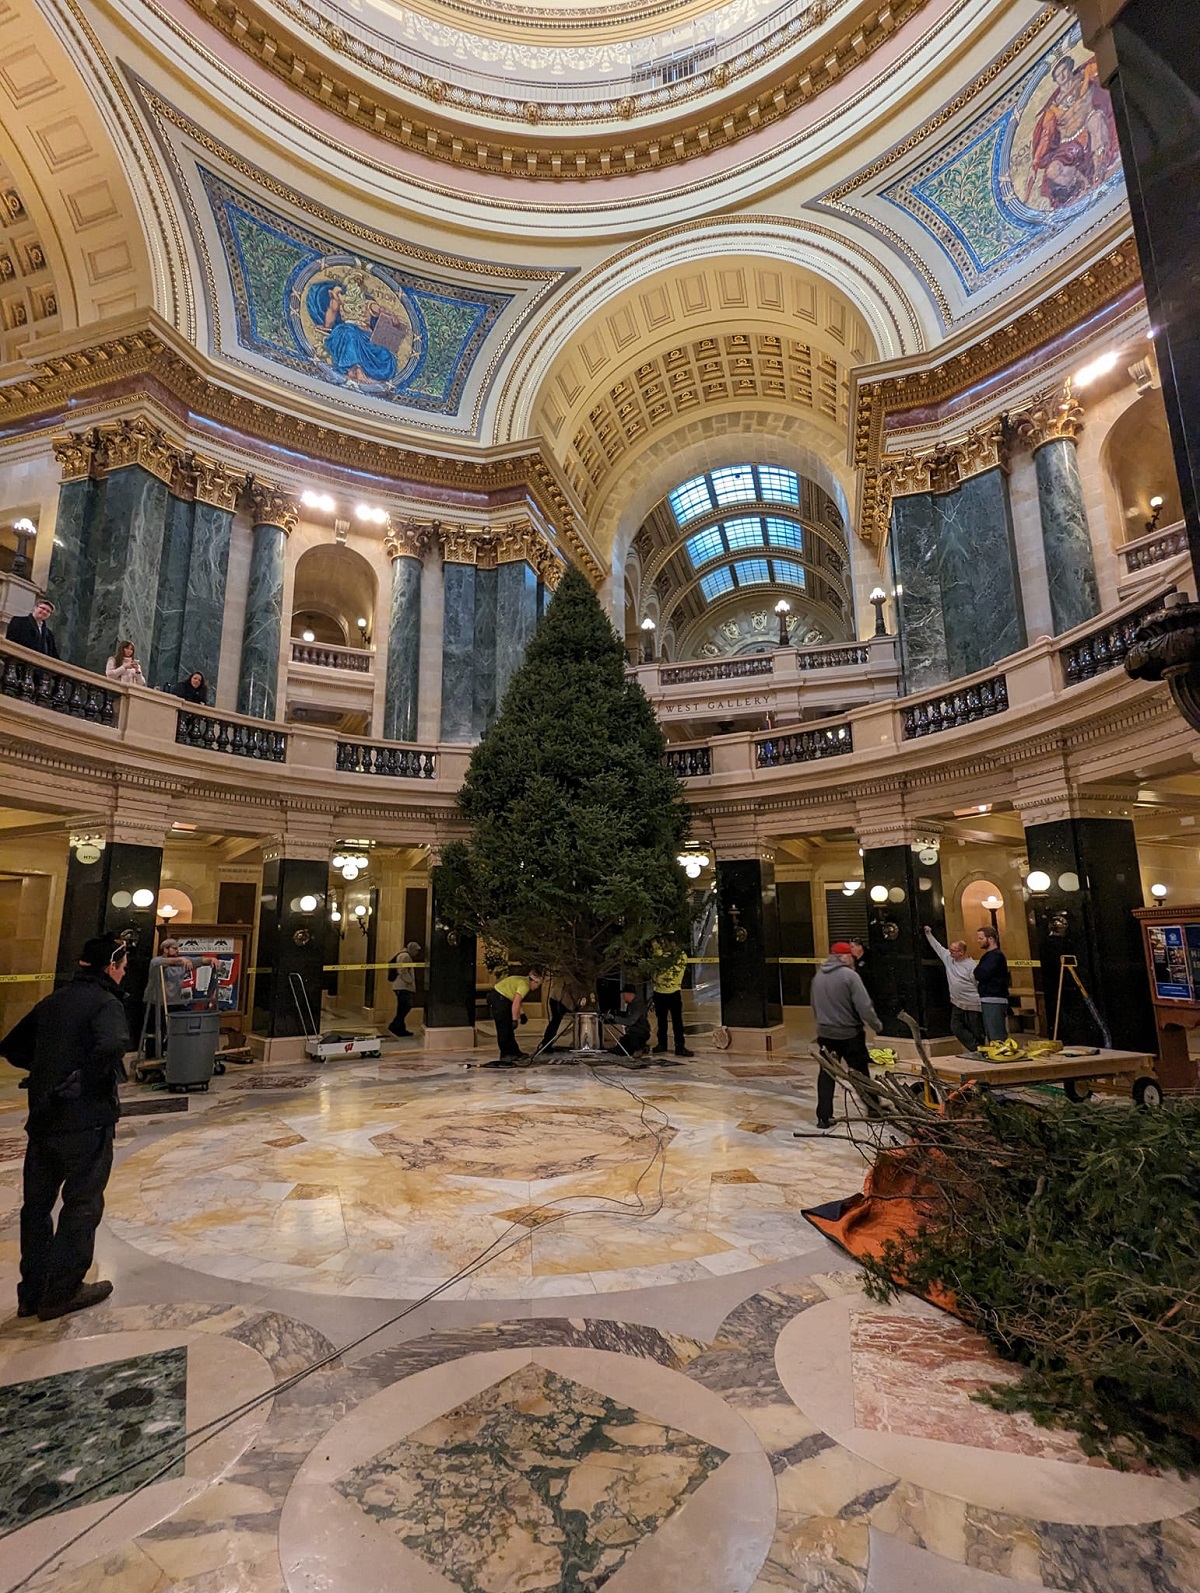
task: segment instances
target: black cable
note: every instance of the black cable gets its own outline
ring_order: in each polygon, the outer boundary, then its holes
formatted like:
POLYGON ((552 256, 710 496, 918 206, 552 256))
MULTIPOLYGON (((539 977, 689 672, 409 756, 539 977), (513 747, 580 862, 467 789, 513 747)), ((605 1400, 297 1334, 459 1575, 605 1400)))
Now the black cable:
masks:
MULTIPOLYGON (((389 1319, 203 1425, 184 1434, 182 1454, 175 1452, 175 1445, 167 1441, 134 1464, 123 1466, 40 1510, 0 1534, 0 1542, 38 1522, 86 1500, 92 1494, 172 1449, 171 1458, 26 1574, 9 1592, 15 1593, 56 1562, 88 1534, 202 1446, 262 1404, 282 1394, 424 1307, 445 1291, 525 1241, 535 1231, 516 1221, 462 1268, 389 1319), (497 1250, 507 1234, 518 1228, 522 1231, 497 1250)), ((550 1202, 530 1209, 530 1217, 547 1210, 554 1214, 536 1226, 543 1228, 575 1216, 608 1215, 654 1218, 663 1208, 667 1141, 663 1137, 672 1124, 667 1114, 621 1081, 602 1074, 593 1064, 585 1063, 594 1078, 629 1095, 640 1107, 640 1123, 655 1139, 655 1150, 634 1182, 632 1203, 615 1196, 568 1196, 559 1198, 592 1200, 620 1208, 615 1214, 597 1206, 567 1211, 550 1202), (657 1162, 659 1168, 656 1193, 657 1203, 651 1211, 641 1193, 641 1184, 657 1162), (663 1121, 656 1131, 647 1120, 647 1111, 655 1111, 663 1121)))

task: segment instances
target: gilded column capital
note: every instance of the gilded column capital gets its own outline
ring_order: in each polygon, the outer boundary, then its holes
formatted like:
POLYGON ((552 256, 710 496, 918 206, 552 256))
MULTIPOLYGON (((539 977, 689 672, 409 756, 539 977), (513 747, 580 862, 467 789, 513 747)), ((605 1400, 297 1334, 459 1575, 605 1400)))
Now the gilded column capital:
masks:
POLYGON ((1001 420, 970 430, 963 439, 953 446, 959 481, 997 468, 1007 471, 1010 465, 1009 440, 1007 429, 1001 420))
POLYGON ((52 439, 53 449, 61 470, 61 479, 65 482, 88 478, 91 473, 95 451, 95 433, 69 433, 52 439))
POLYGON ((246 499, 254 526, 265 525, 277 527, 287 535, 295 528, 299 518, 299 504, 281 489, 261 480, 250 479, 246 491, 246 499))
POLYGON ((421 560, 437 543, 442 524, 437 520, 423 521, 408 519, 390 525, 385 540, 385 548, 389 558, 409 557, 421 560))
POLYGON ((228 511, 233 511, 246 480, 245 473, 236 473, 223 464, 193 454, 188 463, 188 474, 191 493, 195 500, 228 511))
POLYGON ((566 565, 561 556, 544 535, 529 521, 498 530, 495 538, 497 564, 526 562, 550 590, 556 590, 566 565))
POLYGON ((161 429, 142 417, 121 419, 115 425, 99 427, 95 460, 96 468, 104 475, 136 465, 175 488, 186 475, 186 455, 161 429))
POLYGON ((495 568, 495 546, 492 538, 482 529, 471 529, 461 526, 449 526, 443 525, 440 534, 443 562, 475 565, 481 568, 495 568))
POLYGON ((1039 395, 1027 409, 1008 415, 1008 426, 1011 437, 1019 446, 1032 451, 1048 442, 1062 439, 1077 440, 1084 426, 1084 411, 1068 380, 1063 386, 1039 395))

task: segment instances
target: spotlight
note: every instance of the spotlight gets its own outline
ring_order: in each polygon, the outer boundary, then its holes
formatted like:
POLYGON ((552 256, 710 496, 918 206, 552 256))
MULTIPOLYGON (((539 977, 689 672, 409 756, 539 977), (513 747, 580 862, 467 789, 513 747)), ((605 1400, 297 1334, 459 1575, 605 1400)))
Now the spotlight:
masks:
POLYGON ((307 488, 301 495, 301 503, 305 507, 327 513, 332 513, 335 508, 335 500, 329 495, 315 492, 307 488))

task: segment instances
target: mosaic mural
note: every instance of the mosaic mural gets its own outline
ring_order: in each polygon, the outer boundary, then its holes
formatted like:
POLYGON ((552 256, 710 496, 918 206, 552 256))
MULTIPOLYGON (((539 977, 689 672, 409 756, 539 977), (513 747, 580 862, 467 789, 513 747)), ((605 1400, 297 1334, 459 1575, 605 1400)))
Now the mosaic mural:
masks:
POLYGON ((1111 97, 1100 83, 1094 58, 1083 46, 1077 26, 1061 34, 1029 68, 935 148, 893 177, 891 158, 823 197, 822 204, 883 225, 920 259, 927 254, 908 226, 896 227, 896 211, 937 243, 952 265, 959 289, 968 297, 981 292, 1069 228, 1088 224, 1125 192, 1111 97))
POLYGON ((436 279, 350 251, 273 210, 201 166, 200 173, 229 271, 240 346, 281 365, 336 386, 387 400, 405 407, 451 415, 457 411, 467 379, 492 327, 512 301, 512 294, 436 279))

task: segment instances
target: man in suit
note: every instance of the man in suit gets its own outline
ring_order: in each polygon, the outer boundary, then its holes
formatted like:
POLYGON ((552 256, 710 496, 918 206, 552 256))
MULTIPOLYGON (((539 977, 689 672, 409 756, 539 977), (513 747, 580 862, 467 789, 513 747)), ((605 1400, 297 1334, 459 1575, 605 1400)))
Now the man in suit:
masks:
POLYGON ((15 615, 9 620, 6 633, 7 640, 54 659, 58 659, 59 655, 53 634, 47 622, 54 611, 54 604, 43 596, 39 596, 30 615, 15 615))

